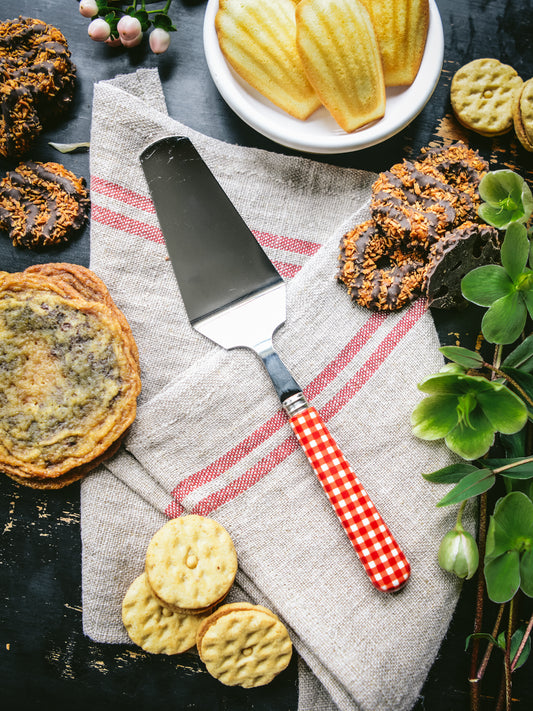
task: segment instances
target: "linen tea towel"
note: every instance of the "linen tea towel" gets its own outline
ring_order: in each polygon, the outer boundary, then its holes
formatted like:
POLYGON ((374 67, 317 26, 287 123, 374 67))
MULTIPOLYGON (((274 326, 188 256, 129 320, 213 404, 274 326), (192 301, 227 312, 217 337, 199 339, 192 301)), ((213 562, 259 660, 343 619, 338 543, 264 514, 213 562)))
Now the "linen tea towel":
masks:
MULTIPOLYGON (((435 328, 422 301, 388 317, 354 307, 334 277, 341 234, 367 216, 373 174, 222 143, 197 133, 167 117, 156 71, 143 70, 95 86, 91 148, 91 268, 102 278, 131 324, 140 352, 143 386, 137 419, 121 452, 82 483, 83 599, 85 632, 99 642, 128 642, 120 620, 120 606, 125 590, 142 569, 147 542, 167 517, 191 512, 214 517, 230 531, 239 557, 238 585, 250 598, 273 609, 287 625, 297 651, 339 709, 405 711, 412 708, 439 647, 458 596, 459 584, 438 568, 435 547, 453 523, 451 512, 434 508, 442 493, 419 475, 450 463, 449 452, 438 444, 418 441, 410 433, 409 414, 420 397, 415 385, 442 365, 435 328), (311 402, 321 414, 412 564, 412 577, 404 590, 392 596, 373 589, 315 476, 294 439, 263 366, 254 354, 240 349, 227 352, 196 333, 188 323, 138 158, 145 145, 168 134, 189 136, 287 283, 287 322, 276 335, 275 346, 311 402)), ((307 693, 316 693, 303 672, 299 708, 311 708, 307 693)))

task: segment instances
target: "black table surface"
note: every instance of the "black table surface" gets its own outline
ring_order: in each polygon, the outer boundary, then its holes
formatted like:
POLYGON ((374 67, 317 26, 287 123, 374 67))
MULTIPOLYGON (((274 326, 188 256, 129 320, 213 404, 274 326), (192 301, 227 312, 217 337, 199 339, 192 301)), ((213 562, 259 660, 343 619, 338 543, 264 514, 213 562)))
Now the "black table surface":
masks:
MULTIPOLYGON (((0 625, 0 694, 4 708, 23 710, 32 708, 127 709, 133 703, 143 710, 163 705, 178 710, 295 710, 297 705, 297 677, 296 660, 269 686, 253 690, 224 687, 206 674, 193 652, 175 658, 147 655, 131 646, 95 644, 82 633, 79 485, 75 484, 57 492, 37 492, 0 477, 0 506, 2 527, 0 625)), ((209 74, 203 53, 202 30, 205 2, 198 0, 174 0, 170 12, 177 28, 168 53, 156 57, 144 44, 134 50, 114 49, 92 42, 87 35, 88 21, 79 14, 76 0, 1 0, 0 21, 26 14, 59 27, 67 38, 78 73, 74 109, 64 121, 40 137, 30 156, 34 160, 52 160, 89 179, 88 153, 58 154, 47 142, 89 142, 93 83, 144 67, 158 67, 170 115, 197 130, 231 143, 259 147, 288 154, 295 153, 270 141, 242 122, 223 102, 209 74)), ((533 155, 524 151, 512 133, 491 141, 461 128, 452 117, 449 96, 451 78, 460 65, 478 57, 490 56, 512 65, 525 80, 533 75, 533 9, 531 0, 461 0, 437 0, 445 33, 444 65, 439 83, 426 107, 410 126, 381 145, 361 151, 329 156, 311 156, 321 161, 379 172, 406 157, 416 155, 422 146, 462 138, 490 159, 492 167, 511 167, 533 181, 533 155)), ((465 583, 455 615, 414 711, 460 711, 468 709, 468 659, 464 639, 472 631, 475 585, 465 583)), ((64 248, 35 254, 15 247, 0 231, 0 270, 18 271, 35 262, 64 261, 89 265, 89 228, 64 248)), ((531 663, 515 674, 515 709, 533 709, 531 663)), ((442 343, 453 342, 461 328, 454 313, 434 313, 442 343)), ((483 708, 494 709, 497 684, 490 686, 482 700, 483 708)), ((15 163, 0 160, 0 177, 15 163)), ((499 667, 489 675, 499 682, 499 667)), ((476 336, 473 329, 465 338, 476 336)))

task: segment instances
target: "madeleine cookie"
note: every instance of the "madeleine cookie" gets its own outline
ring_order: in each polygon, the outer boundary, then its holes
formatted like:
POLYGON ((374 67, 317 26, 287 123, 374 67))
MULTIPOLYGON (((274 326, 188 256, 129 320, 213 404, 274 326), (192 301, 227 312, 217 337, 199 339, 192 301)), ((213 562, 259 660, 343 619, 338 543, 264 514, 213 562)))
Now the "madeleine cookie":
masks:
POLYGON ((324 105, 344 131, 350 132, 384 116, 386 99, 382 65, 376 35, 368 12, 360 0, 301 0, 296 6, 296 42, 306 74, 324 105))
POLYGON ((189 515, 168 521, 151 539, 146 554, 146 570, 148 581, 155 594, 164 605, 178 612, 196 614, 209 610, 224 599, 233 583, 237 569, 237 556, 232 540, 224 527, 212 519, 195 515, 189 515))
POLYGON ((202 615, 181 615, 162 605, 156 597, 147 581, 146 574, 144 572, 134 580, 123 599, 122 608, 122 620, 130 639, 137 645, 149 653, 170 655, 182 653, 195 646, 197 631, 203 620, 202 615))
POLYGON ((514 68, 492 58, 479 58, 461 67, 454 75, 451 86, 451 104, 457 120, 464 126, 482 135, 489 137, 505 134, 513 128, 513 108, 515 92, 521 87, 522 81, 514 68))
POLYGON ((277 106, 298 119, 306 119, 319 107, 321 102, 307 79, 296 46, 295 5, 293 0, 220 0, 219 7, 215 20, 215 26, 221 50, 228 62, 239 75, 264 96, 277 106))
POLYGON ((393 3, 388 0, 362 0, 370 15, 378 42, 383 66, 385 85, 389 86, 410 85, 416 77, 423 57, 429 25, 429 0, 397 0, 393 3))
POLYGON ((89 209, 89 198, 84 178, 79 178, 61 164, 53 162, 42 163, 28 161, 17 166, 15 170, 9 171, 0 183, 0 228, 7 230, 14 245, 34 249, 57 245, 67 242, 87 221, 89 209))
POLYGON ((210 674, 227 686, 240 686, 246 688, 258 687, 269 683, 288 666, 292 653, 292 645, 287 629, 275 614, 262 606, 245 603, 232 603, 219 608, 202 622, 198 630, 196 642, 200 656, 210 674))
POLYGON ((526 80, 520 89, 516 91, 513 113, 513 117, 515 132, 522 146, 529 152, 533 152, 533 78, 526 80))
POLYGON ((88 269, 76 265, 49 264, 31 268, 21 273, 0 273, 0 442, 0 470, 18 482, 34 488, 59 488, 78 479, 115 452, 122 438, 136 416, 136 400, 141 388, 137 351, 131 331, 124 316, 118 312, 104 284, 88 269), (75 275, 79 282, 99 283, 99 288, 92 290, 92 298, 84 298, 72 283, 67 285, 64 274, 75 275))

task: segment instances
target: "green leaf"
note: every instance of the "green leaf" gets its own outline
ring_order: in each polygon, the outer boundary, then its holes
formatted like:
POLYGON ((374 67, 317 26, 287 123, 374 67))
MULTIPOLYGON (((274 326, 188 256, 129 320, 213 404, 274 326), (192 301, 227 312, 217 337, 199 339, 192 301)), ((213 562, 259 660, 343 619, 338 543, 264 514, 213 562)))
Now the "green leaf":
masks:
POLYGON ((447 346, 439 348, 444 357, 468 369, 473 368, 475 369, 483 366, 483 359, 479 353, 459 346, 447 346))
POLYGON ((494 265, 484 265, 473 270, 464 276, 461 282, 461 288, 463 296, 471 302, 481 306, 490 306, 499 299, 513 292, 514 288, 513 283, 503 267, 494 265))
POLYGON ((527 462, 523 463, 523 457, 517 458, 485 459, 481 460, 486 467, 496 470, 514 463, 515 466, 498 473, 506 478, 513 479, 526 480, 533 477, 533 462, 527 462))
MULTIPOLYGON (((522 397, 519 391, 515 387, 513 383, 515 383, 533 400, 533 374, 523 372, 515 368, 511 368, 503 365, 501 369, 513 382, 508 381, 508 386, 512 391, 516 393, 518 397, 522 397)), ((533 407, 526 402, 526 407, 528 408, 529 412, 533 414, 533 407)))
POLYGON ((507 457, 524 458, 526 455, 527 448, 526 443, 526 427, 522 430, 514 435, 500 435, 499 439, 507 457))
POLYGON ((509 551, 513 549, 514 543, 514 539, 512 535, 507 532, 494 516, 491 516, 487 533, 486 542, 485 561, 489 561, 499 557, 509 551))
POLYGON ((469 422, 463 421, 459 422, 445 437, 446 444, 450 450, 467 460, 477 459, 485 454, 493 444, 494 440, 494 429, 479 407, 469 414, 469 422))
POLYGON ((485 415, 492 425, 495 430, 507 434, 512 434, 522 429, 525 425, 528 418, 527 409, 523 401, 513 392, 505 386, 501 384, 493 383, 493 391, 479 392, 476 396, 478 402, 481 406, 485 415))
POLYGON ((515 539, 521 539, 525 537, 533 537, 533 502, 524 494, 520 492, 512 492, 498 501, 494 509, 493 518, 496 519, 509 536, 515 539))
POLYGON ((502 555, 485 563, 484 571, 487 588, 487 593, 492 602, 501 603, 507 602, 513 598, 519 588, 520 582, 519 555, 517 551, 508 551, 502 555))
POLYGON ((460 482, 437 503, 437 507, 441 507, 456 504, 479 495, 489 490, 495 484, 495 476, 491 470, 487 469, 477 469, 462 478, 460 482))
POLYGON ((499 641, 494 638, 491 634, 487 633, 472 633, 466 638, 465 643, 465 651, 467 650, 472 639, 485 639, 490 643, 498 647, 500 646, 499 641))
POLYGON ((529 549, 521 555, 520 566, 520 586, 523 592, 530 597, 533 597, 533 549, 529 549))
POLYGON ((418 385, 418 389, 429 394, 455 394, 456 396, 468 393, 476 393, 487 390, 493 390, 494 384, 486 378, 481 376, 467 375, 461 371, 461 373, 449 371, 450 372, 442 372, 429 376, 418 385))
POLYGON ((440 439, 446 436, 457 423, 458 419, 457 408, 457 399, 456 395, 440 394, 424 398, 414 409, 411 415, 411 424, 414 435, 425 440, 433 440, 440 439))
POLYGON ((533 318, 533 290, 529 289, 531 290, 526 290, 521 292, 528 312, 531 318, 533 318))
POLYGON ((515 281, 519 275, 523 272, 527 265, 528 261, 530 246, 525 225, 518 223, 512 223, 507 229, 501 249, 501 261, 502 265, 512 280, 515 281))
POLYGON ((478 471, 478 467, 464 462, 459 462, 455 464, 452 464, 428 474, 421 474, 427 481, 435 483, 446 484, 456 483, 462 480, 466 476, 474 471, 478 471))
POLYGON ((151 24, 147 10, 140 9, 129 13, 133 17, 137 18, 140 22, 142 31, 145 32, 148 30, 151 24))
POLYGON ((503 362, 503 365, 519 369, 523 372, 533 372, 533 334, 531 334, 526 338, 507 356, 503 362))
MULTIPOLYGON (((513 661, 518 651, 526 630, 525 626, 520 626, 514 633, 511 638, 510 653, 511 662, 513 661)), ((531 648, 531 637, 528 638, 514 668, 515 670, 521 667, 527 660, 530 654, 531 648)))
POLYGON ((176 28, 172 25, 172 21, 168 15, 164 13, 158 13, 153 17, 152 22, 154 27, 163 29, 168 32, 176 31, 176 28))
POLYGON ((527 316, 527 310, 523 300, 518 292, 514 291, 506 296, 495 301, 485 314, 482 320, 482 332, 488 342, 499 344, 510 344, 517 340, 524 328, 527 316))

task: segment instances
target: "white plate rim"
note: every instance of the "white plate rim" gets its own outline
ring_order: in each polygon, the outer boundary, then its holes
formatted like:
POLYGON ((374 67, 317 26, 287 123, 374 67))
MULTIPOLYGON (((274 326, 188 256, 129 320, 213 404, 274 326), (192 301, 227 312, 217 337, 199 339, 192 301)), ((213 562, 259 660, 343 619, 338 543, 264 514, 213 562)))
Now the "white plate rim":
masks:
POLYGON ((204 16, 203 33, 204 52, 211 77, 221 96, 231 109, 248 125, 269 139, 288 148, 305 152, 331 154, 357 151, 385 141, 398 133, 416 118, 423 109, 435 90, 441 74, 444 56, 444 35, 442 22, 435 0, 429 0, 430 20, 424 55, 415 81, 409 87, 388 89, 386 113, 383 118, 350 134, 343 131, 324 108, 320 108, 305 122, 291 116, 274 105, 237 75, 227 62, 220 49, 214 23, 220 0, 208 0, 204 16))

